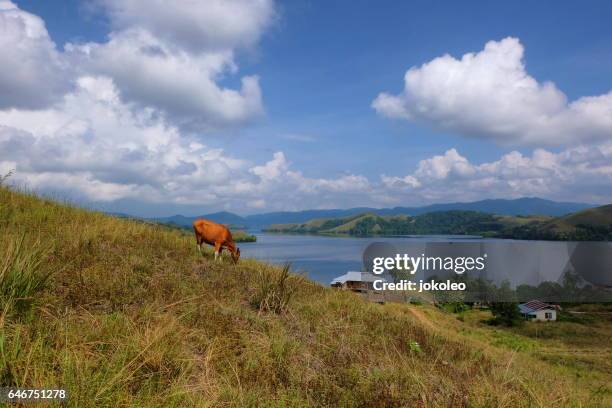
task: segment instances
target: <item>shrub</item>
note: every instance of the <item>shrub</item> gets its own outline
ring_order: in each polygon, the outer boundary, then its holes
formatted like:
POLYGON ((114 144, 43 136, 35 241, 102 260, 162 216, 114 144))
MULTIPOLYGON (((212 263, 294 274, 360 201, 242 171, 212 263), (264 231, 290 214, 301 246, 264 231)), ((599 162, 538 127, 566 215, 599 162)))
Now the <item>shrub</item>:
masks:
POLYGON ((279 272, 277 269, 272 270, 266 269, 260 270, 255 294, 251 299, 251 304, 260 311, 264 312, 269 311, 276 313, 281 313, 286 311, 288 304, 295 289, 289 282, 290 274, 290 264, 286 264, 279 272))
POLYGON ((470 307, 468 304, 461 302, 449 302, 447 303, 441 304, 440 307, 444 310, 451 313, 461 313, 466 311, 470 309, 470 307))
POLYGON ((493 325, 504 325, 509 327, 521 325, 524 321, 518 309, 518 303, 514 302, 493 302, 490 307, 493 317, 490 322, 493 325))

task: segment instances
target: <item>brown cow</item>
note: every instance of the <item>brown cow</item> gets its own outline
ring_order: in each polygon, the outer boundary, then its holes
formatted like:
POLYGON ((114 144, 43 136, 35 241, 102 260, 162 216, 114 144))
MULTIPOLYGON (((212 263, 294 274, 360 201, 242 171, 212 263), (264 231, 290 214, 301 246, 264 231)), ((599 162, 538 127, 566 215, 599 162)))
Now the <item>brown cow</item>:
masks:
POLYGON ((226 226, 204 219, 198 219, 193 222, 193 226, 198 248, 202 254, 202 242, 214 246, 215 252, 215 260, 217 260, 223 248, 227 248, 230 252, 235 263, 240 259, 240 250, 236 246, 234 242, 230 231, 226 226))

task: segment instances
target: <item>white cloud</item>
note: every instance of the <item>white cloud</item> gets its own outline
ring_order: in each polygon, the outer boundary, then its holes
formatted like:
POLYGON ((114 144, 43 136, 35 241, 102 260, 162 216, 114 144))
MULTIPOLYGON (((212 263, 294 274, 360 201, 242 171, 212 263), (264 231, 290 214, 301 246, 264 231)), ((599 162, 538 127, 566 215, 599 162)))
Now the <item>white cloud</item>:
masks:
POLYGON ((456 149, 450 149, 443 155, 439 155, 420 161, 415 171, 407 176, 399 177, 382 176, 381 181, 391 196, 420 197, 428 201, 466 201, 480 199, 484 197, 501 198, 514 198, 528 196, 535 196, 574 201, 601 203, 609 202, 611 198, 609 191, 612 184, 612 143, 594 147, 579 146, 555 153, 542 149, 536 149, 530 156, 526 156, 517 151, 512 151, 495 161, 475 164, 459 154, 456 149))
POLYGON ((71 59, 86 73, 111 76, 118 87, 122 98, 144 107, 153 107, 175 124, 183 128, 198 132, 243 124, 262 115, 264 111, 257 75, 248 75, 241 78, 239 89, 234 89, 220 85, 221 80, 238 72, 235 56, 237 50, 254 46, 275 17, 273 0, 178 0, 169 2, 160 0, 98 0, 109 15, 114 30, 110 33, 108 43, 67 44, 71 59))
POLYGON ((115 29, 109 33, 107 42, 68 43, 60 53, 46 30, 43 19, 20 9, 10 1, 0 0, 0 100, 0 109, 18 108, 43 109, 60 100, 79 77, 104 75, 112 78, 122 100, 134 103, 134 109, 154 109, 175 125, 194 131, 200 132, 242 125, 261 116, 264 111, 258 77, 254 74, 240 77, 240 85, 235 88, 220 84, 238 72, 235 53, 239 49, 254 46, 274 18, 274 3, 270 0, 243 0, 175 1, 171 2, 131 0, 127 1, 102 1, 108 10, 115 29))
POLYGON ((249 170, 253 173, 258 176, 264 181, 271 181, 278 180, 288 169, 289 165, 284 156, 283 152, 275 152, 272 160, 261 166, 256 166, 249 170))
POLYGON ((331 203, 343 193, 370 194, 370 184, 364 176, 344 175, 337 178, 310 178, 292 169, 283 152, 276 152, 268 162, 257 166, 233 157, 222 150, 210 148, 201 143, 196 136, 182 133, 178 127, 169 124, 152 110, 134 110, 120 98, 118 89, 111 78, 86 76, 79 79, 75 90, 65 96, 63 102, 42 111, 16 110, 0 111, 0 169, 5 173, 11 169, 17 170, 13 180, 39 191, 51 192, 87 201, 107 202, 122 199, 130 199, 151 202, 249 210, 266 206, 277 209, 319 206, 324 202, 331 203))
POLYGON ((0 4, 0 57, 0 109, 13 107, 22 108, 38 108, 47 106, 59 99, 70 87, 70 81, 65 64, 48 34, 43 20, 34 15, 18 9, 16 5, 10 1, 2 0, 0 4))
POLYGON ((177 128, 169 125, 150 111, 144 110, 135 113, 121 100, 111 79, 102 77, 81 77, 75 92, 67 95, 61 105, 42 111, 0 110, 0 161, 16 162, 17 176, 36 189, 65 191, 67 185, 72 192, 79 193, 87 199, 108 201, 128 197, 144 197, 151 201, 175 201, 197 200, 203 187, 221 185, 227 182, 235 172, 246 166, 244 162, 227 156, 220 150, 207 148, 191 136, 182 135, 177 128))
POLYGON ((3 50, 0 61, 0 171, 16 169, 15 180, 39 191, 51 191, 87 201, 112 201, 120 199, 133 199, 151 202, 208 205, 262 206, 259 196, 269 182, 250 170, 248 163, 202 143, 208 129, 240 125, 263 113, 261 93, 256 76, 244 76, 239 90, 219 85, 227 76, 237 73, 236 49, 254 46, 274 16, 273 1, 252 0, 193 2, 106 2, 115 27, 105 43, 66 44, 64 52, 57 51, 46 30, 43 19, 19 9, 14 3, 0 0, 0 44, 3 50))
POLYGON ((413 172, 402 177, 382 176, 379 182, 372 182, 362 175, 351 174, 322 178, 309 177, 293 168, 283 152, 276 152, 268 162, 254 165, 229 155, 225 151, 208 147, 193 135, 186 134, 149 109, 134 110, 120 98, 118 89, 110 77, 80 77, 75 91, 66 95, 62 103, 42 111, 16 110, 0 111, 0 174, 16 168, 15 180, 39 191, 50 191, 90 201, 110 201, 125 199, 246 211, 265 208, 269 210, 342 207, 361 205, 377 206, 397 204, 406 205, 428 202, 480 199, 484 197, 516 197, 531 195, 576 201, 605 202, 610 200, 609 187, 612 183, 612 145, 606 144, 596 147, 576 147, 556 153, 537 148, 529 157, 514 150, 494 161, 477 164, 470 161, 455 149, 419 162, 413 172))
POLYGON ((242 124, 261 115, 263 111, 261 93, 257 76, 244 76, 241 81, 241 88, 237 90, 220 86, 218 82, 225 72, 236 72, 232 49, 193 54, 163 41, 146 31, 138 29, 131 29, 111 34, 109 41, 103 44, 91 43, 76 45, 68 45, 71 57, 83 71, 111 77, 117 85, 124 100, 136 102, 141 107, 155 107, 175 124, 200 131, 219 127, 242 124))
POLYGON ((517 38, 506 38, 498 42, 490 40, 479 53, 468 53, 457 59, 447 54, 418 67, 412 67, 405 74, 403 91, 398 95, 382 93, 373 101, 372 106, 380 115, 426 123, 470 137, 491 140, 501 144, 576 145, 581 143, 602 141, 612 139, 612 92, 599 96, 583 97, 572 102, 551 82, 540 83, 527 73, 523 60, 524 48, 517 38))
POLYGON ((399 177, 387 176, 383 174, 381 178, 382 183, 387 187, 391 189, 396 188, 401 188, 408 187, 417 188, 421 186, 420 181, 416 177, 409 175, 403 177, 399 177))
POLYGON ((307 143, 315 142, 316 138, 312 136, 306 134, 292 133, 285 133, 287 134, 282 134, 281 133, 280 138, 293 141, 307 143))
POLYGON ((340 193, 369 193, 371 190, 371 186, 367 178, 363 176, 351 174, 341 176, 337 179, 311 178, 305 177, 300 171, 289 171, 287 175, 289 179, 299 191, 311 194, 316 194, 325 192, 340 193))
POLYGON ((115 27, 120 31, 137 27, 156 34, 163 40, 194 52, 209 51, 222 51, 242 47, 249 47, 257 43, 263 32, 270 24, 275 15, 273 0, 175 0, 171 1, 157 0, 98 0, 107 10, 115 27))

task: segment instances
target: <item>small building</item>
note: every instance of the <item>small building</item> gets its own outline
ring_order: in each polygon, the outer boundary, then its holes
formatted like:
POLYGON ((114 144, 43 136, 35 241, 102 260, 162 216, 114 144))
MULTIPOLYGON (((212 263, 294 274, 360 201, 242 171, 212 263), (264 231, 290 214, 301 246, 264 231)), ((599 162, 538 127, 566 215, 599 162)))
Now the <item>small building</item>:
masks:
POLYGON ((332 287, 347 289, 357 292, 364 292, 369 290, 373 290, 373 284, 375 280, 384 280, 376 276, 367 272, 350 271, 345 274, 335 278, 331 283, 332 287))
POLYGON ((554 305, 548 304, 538 300, 532 300, 525 303, 519 304, 518 308, 520 312, 527 320, 548 321, 555 321, 556 319, 557 307, 554 305))
POLYGON ((368 272, 350 271, 334 279, 331 283, 332 287, 341 289, 350 290, 361 294, 368 300, 379 303, 384 303, 384 293, 380 291, 375 290, 373 284, 376 281, 385 281, 383 277, 376 276, 368 272))

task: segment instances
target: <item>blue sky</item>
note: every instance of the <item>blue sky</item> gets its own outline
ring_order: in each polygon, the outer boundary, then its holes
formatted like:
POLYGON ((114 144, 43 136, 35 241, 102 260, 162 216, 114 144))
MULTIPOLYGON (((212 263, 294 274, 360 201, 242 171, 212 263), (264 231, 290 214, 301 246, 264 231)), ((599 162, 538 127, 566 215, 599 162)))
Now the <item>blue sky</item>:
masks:
MULTIPOLYGON (((181 13, 182 1, 173 2, 177 8, 165 11, 162 2, 151 2, 145 11, 138 0, 130 0, 131 8, 115 0, 93 2, 17 1, 6 9, 16 18, 32 15, 42 19, 54 48, 29 41, 26 45, 44 50, 35 57, 60 60, 54 78, 27 78, 20 89, 8 76, 2 81, 16 99, 0 102, 0 125, 5 125, 4 143, 13 149, 23 141, 22 149, 0 159, 0 169, 16 168, 15 179, 37 190, 51 192, 107 209, 150 215, 205 212, 223 209, 246 213, 285 209, 403 205, 540 195, 548 199, 609 203, 612 184, 612 126, 606 117, 612 110, 612 28, 611 2, 468 2, 415 1, 403 2, 334 1, 328 2, 293 1, 281 2, 234 0, 236 9, 222 10, 211 0, 192 13, 181 13), (93 99, 93 93, 116 92, 118 108, 133 119, 147 113, 147 130, 139 121, 125 132, 136 136, 109 143, 105 125, 95 104, 67 103, 66 97, 93 99), (82 149, 66 131, 32 129, 26 113, 15 114, 15 110, 44 112, 35 119, 53 122, 77 117, 90 126, 78 137, 90 147, 90 169, 68 149, 82 149), (190 94, 188 88, 241 90, 243 77, 257 76, 256 90, 231 101, 214 89, 204 99, 190 94), (203 73, 203 85, 192 80, 185 85, 175 79, 149 75, 150 83, 136 84, 146 73, 145 61, 153 72, 168 72, 203 73), (49 101, 32 100, 39 79, 44 85, 57 80, 60 91, 49 91, 49 101), (57 164, 44 167, 33 164, 35 154, 58 153, 57 164), (137 57, 144 44, 164 50, 163 57, 137 57), (134 62, 119 63, 113 58, 136 44, 134 62), (405 89, 404 74, 413 67, 418 71, 411 86, 405 89), (208 16, 215 13, 224 26, 207 30, 208 16), (461 60, 466 53, 481 54, 480 64, 461 60), (209 69, 206 60, 224 52, 217 67, 209 69), (160 142, 155 146, 136 135, 137 130, 160 142), (160 125, 171 131, 163 137, 152 133, 160 125), (571 102, 599 96, 575 108, 571 102), (189 147, 194 141, 204 146, 195 152, 189 147), (437 69, 421 67, 435 60, 437 69), (490 54, 483 51, 488 42, 493 42, 490 54), (110 157, 98 163, 93 157, 110 157), (141 77, 129 75, 143 69, 141 77), (111 150, 124 142, 121 151, 111 150)), ((17 52, 8 56, 17 67, 24 56, 17 52)), ((10 41, 24 40, 18 32, 10 41)), ((121 132, 119 123, 107 128, 121 132)))

